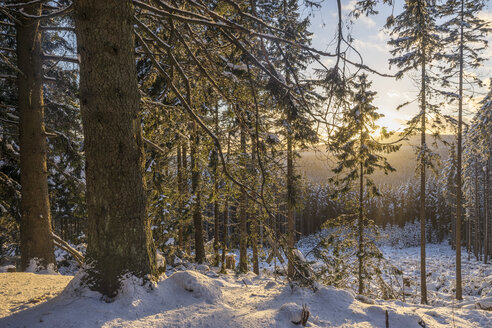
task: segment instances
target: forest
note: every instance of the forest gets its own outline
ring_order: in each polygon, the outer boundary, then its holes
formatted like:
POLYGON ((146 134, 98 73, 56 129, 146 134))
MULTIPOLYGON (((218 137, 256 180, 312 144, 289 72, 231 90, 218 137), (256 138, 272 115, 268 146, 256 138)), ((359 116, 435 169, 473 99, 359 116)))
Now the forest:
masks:
POLYGON ((492 6, 487 0, 56 0, 3 0, 0 5, 0 327, 426 327, 492 327, 492 58, 492 6))

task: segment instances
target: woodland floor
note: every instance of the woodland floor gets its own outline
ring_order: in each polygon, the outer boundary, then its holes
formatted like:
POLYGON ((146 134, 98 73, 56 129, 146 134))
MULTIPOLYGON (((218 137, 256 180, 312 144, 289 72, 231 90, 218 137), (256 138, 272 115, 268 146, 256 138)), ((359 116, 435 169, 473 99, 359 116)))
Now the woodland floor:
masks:
MULTIPOLYGON (((397 301, 372 300, 356 297, 352 292, 319 285, 316 292, 306 288, 293 287, 281 278, 276 278, 266 272, 257 278, 253 273, 236 276, 232 271, 227 275, 218 275, 213 267, 199 266, 178 272, 161 281, 150 291, 131 278, 125 280, 123 291, 113 303, 104 303, 99 294, 78 288, 78 276, 44 275, 29 273, 0 273, 0 317, 0 327, 209 327, 219 328, 224 327, 301 327, 290 322, 300 320, 302 305, 306 305, 310 312, 307 327, 385 327, 385 315, 388 310, 389 327, 492 327, 492 311, 480 309, 481 306, 492 306, 487 285, 471 290, 466 296, 467 286, 481 281, 482 285, 491 284, 490 265, 483 266, 475 261, 464 260, 464 278, 468 273, 483 274, 470 280, 465 280, 465 300, 459 304, 445 300, 453 277, 438 288, 433 285, 446 275, 451 275, 452 263, 445 265, 452 253, 443 245, 430 245, 428 249, 430 271, 436 278, 430 279, 430 298, 442 298, 439 304, 435 299, 433 305, 425 306, 397 301), (50 299, 61 291, 70 282, 65 290, 55 298, 50 299)), ((395 260, 405 266, 404 272, 409 276, 415 275, 418 267, 418 256, 413 248, 392 251, 382 248, 386 256, 398 256, 395 260)))

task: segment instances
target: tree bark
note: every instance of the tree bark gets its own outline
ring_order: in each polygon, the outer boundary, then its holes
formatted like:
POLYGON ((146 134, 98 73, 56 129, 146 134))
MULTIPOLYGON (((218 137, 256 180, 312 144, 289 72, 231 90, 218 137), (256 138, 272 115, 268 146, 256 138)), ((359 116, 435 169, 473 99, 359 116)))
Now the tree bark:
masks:
POLYGON ((478 178, 479 170, 478 166, 478 162, 479 161, 475 160, 475 170, 474 174, 475 174, 474 180, 475 184, 474 191, 475 191, 474 200, 475 205, 474 232, 473 236, 474 238, 474 254, 477 261, 479 260, 479 229, 480 207, 479 184, 478 178))
MULTIPOLYGON (((23 271, 29 266, 31 259, 38 259, 38 264, 46 268, 51 264, 55 266, 54 247, 51 235, 51 219, 48 186, 47 180, 48 176, 46 160, 47 160, 47 145, 44 122, 43 83, 42 59, 40 20, 20 16, 16 28, 17 51, 18 67, 22 73, 18 75, 17 81, 19 100, 18 106, 19 108, 20 176, 22 197, 21 202, 21 220, 20 224, 21 252, 21 270, 23 271)), ((41 15, 41 4, 25 7, 26 14, 41 15)), ((22 4, 23 0, 17 1, 22 4)))
MULTIPOLYGON (((259 275, 258 245, 259 233, 259 217, 260 213, 257 209, 256 204, 252 203, 253 208, 252 215, 250 220, 251 222, 251 239, 252 252, 253 272, 258 275, 259 275)), ((252 137, 252 143, 251 162, 251 166, 250 173, 252 176, 252 187, 255 191, 257 187, 256 170, 256 165, 255 165, 257 158, 256 139, 252 137)))
POLYGON ((181 142, 178 142, 177 149, 177 175, 178 193, 179 197, 178 206, 179 206, 178 211, 179 215, 178 220, 179 220, 178 225, 178 246, 181 251, 184 251, 184 222, 183 224, 184 216, 184 184, 182 159, 181 142))
POLYGON ((364 251, 363 236, 364 223, 363 216, 363 194, 364 190, 363 183, 364 175, 363 166, 363 162, 360 163, 360 167, 359 196, 358 223, 358 235, 359 239, 358 244, 358 265, 359 263, 358 272, 358 293, 362 295, 364 290, 363 275, 363 255, 364 251))
POLYGON ((221 261, 221 271, 222 273, 226 273, 225 260, 226 254, 228 247, 227 248, 228 242, 228 220, 229 210, 228 195, 226 194, 225 198, 226 198, 224 203, 223 222, 223 233, 221 261))
MULTIPOLYGON (((464 41, 463 24, 460 24, 460 53, 459 76, 459 96, 458 119, 457 156, 457 171, 456 182, 457 188, 456 221, 456 237, 455 235, 456 243, 456 300, 462 300, 462 288, 461 265, 461 233, 462 199, 462 120, 463 76, 463 43, 464 41)), ((461 10, 460 14, 462 23, 464 19, 464 0, 461 0, 461 10)))
MULTIPOLYGON (((214 172, 214 190, 213 194, 214 202, 214 241, 213 245, 214 251, 214 265, 219 265, 219 215, 220 217, 219 208, 219 199, 218 201, 219 193, 219 174, 218 169, 219 165, 218 150, 215 146, 215 155, 213 164, 214 172)), ((217 136, 219 133, 219 107, 217 103, 214 114, 215 132, 217 136)))
POLYGON ((363 152, 365 140, 364 139, 364 122, 362 118, 364 117, 364 113, 360 113, 361 122, 361 126, 359 131, 360 137, 360 147, 359 154, 360 158, 359 179, 359 197, 358 220, 358 238, 359 236, 358 245, 358 293, 363 295, 364 289, 364 280, 363 282, 364 275, 363 271, 364 269, 364 265, 363 261, 364 257, 364 241, 363 237, 364 225, 363 200, 364 190, 364 161, 363 152))
MULTIPOLYGON (((242 272, 248 272, 247 244, 248 239, 247 226, 247 205, 248 201, 246 191, 242 186, 241 191, 239 208, 240 238, 240 248, 239 271, 242 272)), ((240 165, 242 172, 243 177, 246 172, 246 135, 245 128, 241 122, 240 133, 240 165)), ((245 182, 243 178, 243 183, 245 182)))
MULTIPOLYGON (((426 205, 425 207, 426 199, 426 153, 427 151, 426 138, 426 71, 425 54, 423 57, 421 83, 421 109, 422 113, 421 124, 421 140, 420 169, 420 217, 421 247, 421 291, 421 304, 428 304, 427 297, 426 274, 426 243, 425 234, 426 212, 426 205)), ((425 51, 425 43, 422 47, 423 51, 425 51)))
POLYGON ((201 198, 201 187, 200 189, 201 174, 198 155, 199 145, 199 131, 196 122, 193 122, 193 138, 190 149, 190 153, 192 173, 192 193, 194 197, 193 204, 193 216, 195 251, 195 263, 204 263, 206 259, 205 254, 203 235, 202 217, 201 198))
POLYGON ((484 264, 487 264, 489 254, 488 251, 488 243, 489 245, 488 236, 488 215, 489 217, 488 200, 489 196, 488 191, 489 169, 487 162, 484 174, 484 185, 483 183, 484 199, 484 255, 483 260, 484 264))
MULTIPOLYGON (((291 254, 294 247, 294 210, 295 206, 294 183, 294 167, 293 140, 293 136, 290 116, 288 113, 289 119, 288 117, 289 126, 287 132, 287 245, 289 254, 291 254)), ((288 277, 293 279, 294 270, 294 266, 293 259, 289 255, 288 264, 288 277)))
POLYGON ((183 210, 183 214, 181 222, 182 222, 183 238, 183 247, 186 253, 186 254, 190 255, 191 253, 189 242, 190 237, 189 232, 190 226, 188 222, 189 214, 192 211, 185 210, 185 201, 183 200, 189 201, 189 186, 188 163, 188 149, 187 140, 183 140, 181 156, 183 177, 182 182, 183 210))
POLYGON ((155 250, 146 209, 143 144, 141 122, 139 115, 140 102, 134 54, 133 22, 134 10, 131 0, 76 0, 74 4, 77 41, 78 51, 81 59, 80 72, 80 100, 84 137, 84 148, 86 156, 86 173, 88 216, 88 242, 87 257, 90 265, 88 283, 91 288, 110 298, 116 296, 120 287, 120 279, 123 274, 129 273, 144 279, 156 277, 155 250))

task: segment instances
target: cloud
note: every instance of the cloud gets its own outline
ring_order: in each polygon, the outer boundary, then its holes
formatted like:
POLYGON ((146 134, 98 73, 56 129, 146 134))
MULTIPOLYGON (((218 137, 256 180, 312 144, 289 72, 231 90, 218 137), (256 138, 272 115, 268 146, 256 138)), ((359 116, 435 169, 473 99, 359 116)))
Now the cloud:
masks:
POLYGON ((388 33, 383 30, 379 30, 377 34, 374 34, 369 37, 369 38, 373 40, 378 40, 376 41, 387 43, 387 42, 389 39, 388 33))
POLYGON ((355 39, 357 40, 354 40, 353 44, 356 49, 372 49, 383 53, 388 54, 389 50, 387 45, 384 43, 365 41, 364 41, 360 39, 355 39))
POLYGON ((364 16, 361 16, 355 20, 356 24, 358 22, 360 22, 369 27, 373 27, 376 26, 376 22, 371 18, 363 15, 364 16))
POLYGON ((358 2, 355 0, 351 0, 351 1, 345 4, 342 4, 342 9, 347 11, 351 11, 355 9, 355 4, 358 2))
POLYGON ((490 10, 488 11, 483 11, 478 14, 478 18, 482 19, 489 22, 492 22, 492 11, 490 10))

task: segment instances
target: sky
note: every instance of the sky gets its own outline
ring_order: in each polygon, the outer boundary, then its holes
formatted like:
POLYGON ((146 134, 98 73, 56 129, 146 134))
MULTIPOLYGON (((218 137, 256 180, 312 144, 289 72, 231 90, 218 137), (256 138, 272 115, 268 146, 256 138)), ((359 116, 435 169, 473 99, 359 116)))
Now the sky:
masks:
MULTIPOLYGON (((386 43, 389 39, 389 31, 383 28, 387 18, 393 11, 395 16, 402 12, 404 0, 396 0, 394 7, 383 5, 377 7, 379 14, 374 16, 358 18, 351 27, 351 35, 355 40, 353 45, 362 55, 366 65, 380 72, 392 74, 396 73, 397 69, 390 69, 388 61, 391 56, 389 52, 392 48, 386 43)), ((377 76, 373 74, 369 74, 373 82, 372 89, 378 92, 375 99, 375 104, 386 117, 379 120, 378 124, 394 131, 401 131, 405 127, 405 123, 418 112, 418 105, 416 101, 400 110, 396 110, 397 106, 405 102, 414 100, 418 94, 418 87, 415 82, 410 76, 406 76, 400 80, 377 76)), ((334 39, 337 22, 337 8, 335 0, 324 0, 321 8, 313 13, 310 30, 314 33, 312 41, 315 48, 323 50, 333 50, 334 39)), ((491 46, 483 52, 483 56, 489 59, 477 74, 489 84, 488 78, 492 76, 492 35, 489 35, 488 39, 491 46)), ((466 116, 471 119, 472 113, 479 107, 475 104, 483 98, 488 87, 476 93, 476 98, 473 102, 465 101, 466 116)), ((342 14, 346 17, 350 11, 354 8, 355 0, 342 0, 342 14)), ((481 18, 492 22, 492 0, 488 0, 487 9, 481 14, 481 18)), ((448 114, 455 115, 457 108, 448 106, 444 111, 448 114)), ((324 63, 329 67, 334 64, 334 60, 327 58, 324 63)))

